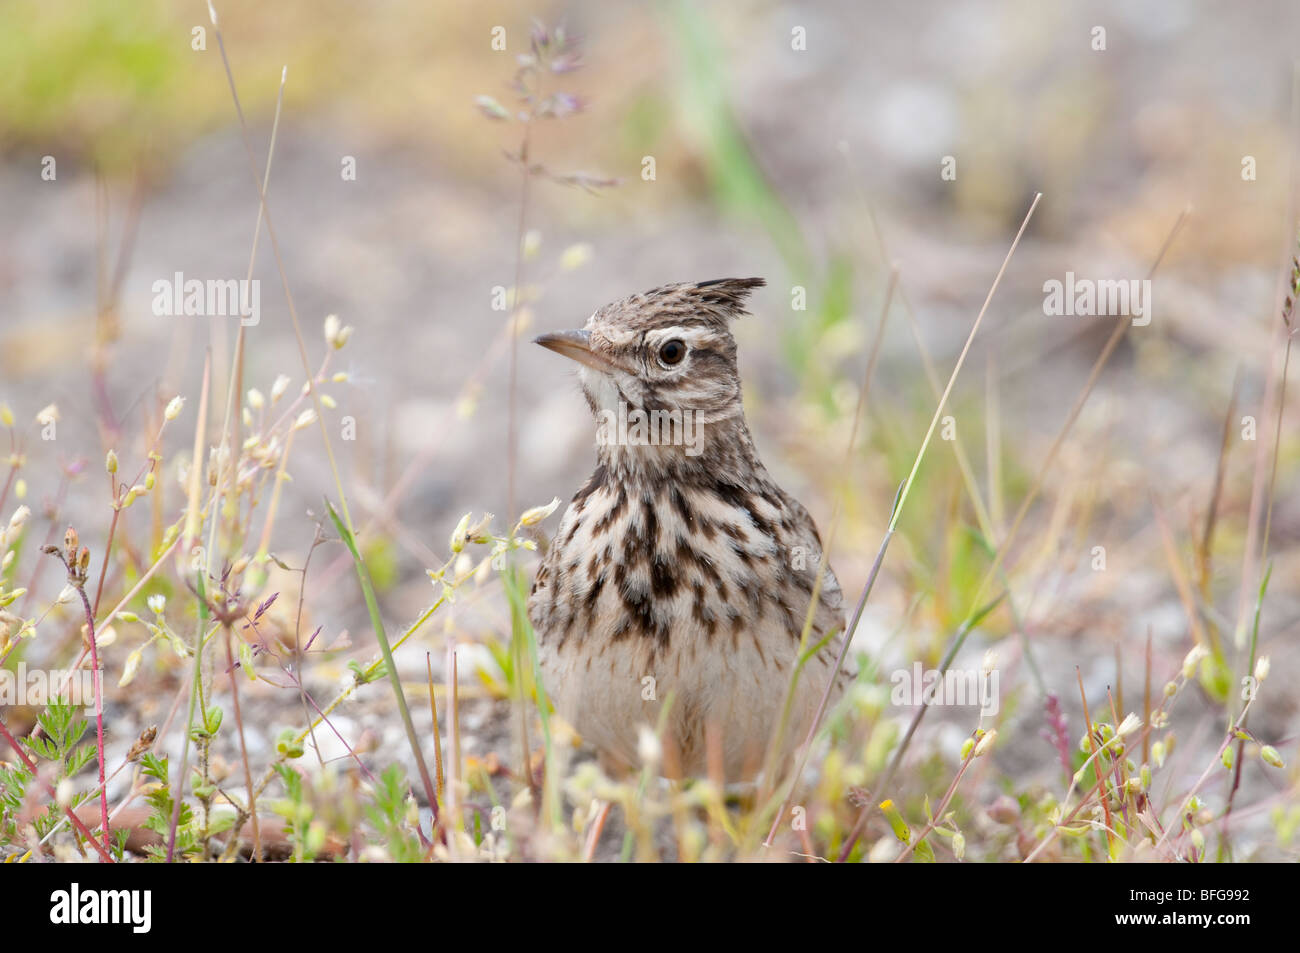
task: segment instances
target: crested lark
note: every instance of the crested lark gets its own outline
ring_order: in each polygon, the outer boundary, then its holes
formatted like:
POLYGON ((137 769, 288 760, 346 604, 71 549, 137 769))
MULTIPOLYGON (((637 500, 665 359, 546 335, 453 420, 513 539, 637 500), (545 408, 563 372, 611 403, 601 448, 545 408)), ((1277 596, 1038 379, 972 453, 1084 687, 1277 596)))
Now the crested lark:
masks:
MULTIPOLYGON (((751 778, 760 769, 784 707, 821 556, 821 538, 807 510, 775 484, 759 459, 744 419, 731 319, 744 313, 745 298, 765 281, 751 277, 669 285, 604 306, 592 315, 584 329, 542 335, 535 342, 578 362, 584 395, 599 423, 596 471, 572 499, 537 574, 527 608, 537 634, 542 676, 557 709, 615 770, 637 767, 640 726, 657 727, 661 706, 671 699, 665 733, 665 774, 705 775, 712 736, 728 782, 751 778)), ((800 674, 786 733, 786 749, 803 740, 824 692, 845 626, 841 589, 827 566, 807 646, 822 644, 800 674)), ((854 674, 841 669, 830 697, 834 701, 854 674)))

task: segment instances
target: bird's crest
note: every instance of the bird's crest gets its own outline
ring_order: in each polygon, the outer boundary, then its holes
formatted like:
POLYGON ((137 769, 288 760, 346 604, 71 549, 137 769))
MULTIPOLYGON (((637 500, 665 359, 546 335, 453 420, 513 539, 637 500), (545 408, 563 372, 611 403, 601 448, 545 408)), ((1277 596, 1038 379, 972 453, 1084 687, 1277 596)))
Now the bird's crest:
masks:
POLYGON ((664 285, 610 304, 600 309, 595 316, 598 320, 639 314, 659 318, 676 316, 687 317, 702 317, 723 327, 732 319, 747 313, 746 300, 753 289, 767 284, 764 278, 728 278, 664 285))

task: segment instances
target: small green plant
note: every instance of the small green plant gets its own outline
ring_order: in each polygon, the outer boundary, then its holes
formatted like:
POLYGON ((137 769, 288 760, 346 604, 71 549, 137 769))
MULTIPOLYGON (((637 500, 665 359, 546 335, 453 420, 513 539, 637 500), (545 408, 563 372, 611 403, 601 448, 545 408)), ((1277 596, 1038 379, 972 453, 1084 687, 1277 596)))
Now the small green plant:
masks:
MULTIPOLYGON (((145 795, 145 799, 150 808, 150 813, 143 826, 167 839, 171 826, 174 805, 169 784, 169 769, 167 757, 159 758, 152 754, 146 754, 141 757, 142 773, 154 782, 145 795)), ((181 802, 174 855, 183 859, 197 854, 200 849, 193 811, 187 803, 181 802)), ((150 845, 146 849, 153 860, 160 861, 166 859, 167 851, 164 846, 150 845)))
MULTIPOLYGON (((57 785, 71 787, 74 779, 95 756, 94 744, 80 741, 90 727, 79 707, 69 703, 56 702, 49 705, 37 718, 41 733, 23 739, 27 749, 39 760, 58 765, 57 785)), ((0 770, 0 830, 6 839, 17 839, 19 828, 17 817, 24 801, 25 794, 33 779, 32 773, 23 766, 0 770)), ((64 823, 64 814, 50 811, 33 816, 32 825, 37 839, 43 841, 64 823)), ((73 810, 95 797, 94 789, 80 792, 70 791, 66 802, 73 810)))
POLYGON ((326 833, 324 825, 316 820, 314 809, 305 796, 303 779, 297 770, 286 764, 277 764, 276 770, 284 785, 286 796, 273 804, 273 810, 286 820, 284 830, 292 846, 292 861, 298 863, 313 862, 324 845, 326 833))
POLYGON ((395 862, 417 862, 423 859, 424 852, 417 837, 412 832, 418 825, 418 808, 410 795, 405 773, 400 765, 391 765, 382 775, 372 791, 373 800, 365 809, 366 816, 382 843, 389 859, 395 862))

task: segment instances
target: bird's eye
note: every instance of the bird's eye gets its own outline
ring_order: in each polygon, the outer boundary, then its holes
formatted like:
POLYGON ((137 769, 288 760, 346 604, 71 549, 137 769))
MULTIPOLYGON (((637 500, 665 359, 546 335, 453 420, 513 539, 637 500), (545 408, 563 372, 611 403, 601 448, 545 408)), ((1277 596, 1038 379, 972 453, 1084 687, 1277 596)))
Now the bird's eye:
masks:
POLYGON ((658 355, 660 362, 666 366, 670 366, 678 364, 683 360, 687 352, 687 346, 680 339, 674 339, 667 342, 660 347, 658 355))

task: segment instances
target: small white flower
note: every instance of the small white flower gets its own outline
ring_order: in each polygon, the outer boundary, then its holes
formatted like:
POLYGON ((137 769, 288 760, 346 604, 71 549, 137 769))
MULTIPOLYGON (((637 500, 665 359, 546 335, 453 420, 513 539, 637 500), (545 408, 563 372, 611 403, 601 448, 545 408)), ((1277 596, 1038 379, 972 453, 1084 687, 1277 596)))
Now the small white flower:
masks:
POLYGON ((1142 719, 1134 713, 1129 713, 1120 724, 1116 731, 1116 736, 1121 738, 1141 728, 1142 724, 1142 719))
POLYGON ((287 376, 282 374, 277 376, 271 388, 271 402, 275 403, 286 391, 292 380, 287 376))
POLYGON ((334 349, 340 349, 345 346, 353 331, 352 326, 341 326, 338 316, 331 314, 325 319, 324 328, 324 335, 327 343, 334 349))
POLYGON ((165 420, 170 421, 175 420, 179 415, 183 407, 185 400, 181 396, 176 396, 171 399, 166 408, 164 414, 165 420))
POLYGON ((148 608, 157 615, 162 615, 165 609, 166 603, 166 596, 160 593, 148 597, 147 602, 148 608))

